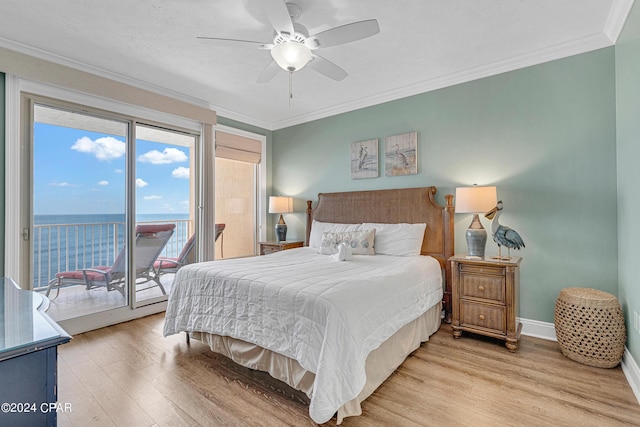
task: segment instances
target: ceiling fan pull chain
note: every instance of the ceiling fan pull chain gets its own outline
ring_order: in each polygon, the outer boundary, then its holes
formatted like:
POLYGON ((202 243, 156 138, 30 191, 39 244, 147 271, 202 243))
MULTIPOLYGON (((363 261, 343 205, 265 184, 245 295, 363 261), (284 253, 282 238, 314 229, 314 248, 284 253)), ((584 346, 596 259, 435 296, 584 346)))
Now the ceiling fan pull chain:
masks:
POLYGON ((291 101, 293 97, 292 79, 293 71, 294 70, 289 70, 289 109, 291 106, 291 101))

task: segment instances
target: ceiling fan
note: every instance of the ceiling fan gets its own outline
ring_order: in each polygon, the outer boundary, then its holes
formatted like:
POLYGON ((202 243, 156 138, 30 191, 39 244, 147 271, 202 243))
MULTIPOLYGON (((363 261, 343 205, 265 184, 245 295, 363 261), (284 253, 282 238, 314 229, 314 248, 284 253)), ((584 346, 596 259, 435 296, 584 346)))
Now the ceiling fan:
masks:
POLYGON ((213 37, 196 37, 201 40, 225 43, 255 45, 258 49, 269 50, 273 59, 258 76, 257 83, 268 83, 282 69, 291 74, 307 65, 318 73, 337 81, 344 79, 349 74, 343 69, 315 52, 320 49, 339 45, 363 39, 377 34, 380 30, 377 20, 373 19, 360 21, 336 27, 311 35, 305 26, 297 22, 302 10, 297 3, 286 3, 282 0, 263 0, 269 20, 275 31, 272 42, 263 42, 213 37))

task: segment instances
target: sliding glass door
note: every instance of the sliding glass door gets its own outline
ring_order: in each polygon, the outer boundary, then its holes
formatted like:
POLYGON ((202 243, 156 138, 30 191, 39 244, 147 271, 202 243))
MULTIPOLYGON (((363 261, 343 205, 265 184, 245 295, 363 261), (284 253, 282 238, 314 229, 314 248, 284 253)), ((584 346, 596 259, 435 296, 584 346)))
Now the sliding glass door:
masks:
POLYGON ((57 321, 84 318, 111 310, 139 307, 167 300, 178 267, 195 260, 196 238, 196 150, 198 135, 192 132, 155 123, 144 123, 134 118, 88 109, 62 102, 34 97, 29 98, 31 145, 25 152, 25 178, 30 184, 28 208, 29 217, 23 230, 24 241, 28 242, 30 274, 33 289, 49 297, 51 302, 48 314, 57 321))
POLYGON ((171 224, 175 225, 172 236, 162 249, 158 259, 154 262, 153 281, 141 276, 137 280, 135 299, 137 306, 166 299, 167 295, 170 291, 177 268, 186 263, 193 262, 195 258, 195 246, 193 237, 195 232, 195 180, 193 176, 195 169, 195 157, 196 135, 147 125, 138 124, 135 128, 136 132, 135 179, 135 205, 137 225, 150 225, 171 224))
POLYGON ((24 240, 31 239, 31 265, 33 289, 47 294, 52 300, 49 313, 56 320, 68 319, 128 305, 129 292, 124 263, 118 272, 108 272, 123 251, 126 240, 126 163, 129 129, 129 122, 35 103, 33 103, 32 172, 32 227, 23 229, 24 240), (106 287, 113 280, 113 286, 106 287))

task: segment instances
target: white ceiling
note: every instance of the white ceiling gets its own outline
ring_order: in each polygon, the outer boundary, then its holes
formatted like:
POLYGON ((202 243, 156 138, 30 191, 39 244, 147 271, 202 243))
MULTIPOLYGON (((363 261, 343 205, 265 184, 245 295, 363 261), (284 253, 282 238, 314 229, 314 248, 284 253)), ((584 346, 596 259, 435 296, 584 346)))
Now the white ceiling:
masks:
POLYGON ((634 0, 292 0, 303 8, 299 20, 312 34, 347 23, 374 18, 380 23, 380 34, 348 44, 323 49, 320 53, 347 71, 350 75, 340 82, 332 81, 307 67, 293 74, 293 103, 288 103, 288 72, 282 71, 270 83, 258 84, 256 78, 271 59, 269 52, 249 46, 229 47, 197 41, 196 36, 232 38, 270 42, 274 36, 261 0, 1 0, 0 5, 0 46, 8 48, 211 107, 220 115, 272 130, 487 76, 613 45, 634 0))

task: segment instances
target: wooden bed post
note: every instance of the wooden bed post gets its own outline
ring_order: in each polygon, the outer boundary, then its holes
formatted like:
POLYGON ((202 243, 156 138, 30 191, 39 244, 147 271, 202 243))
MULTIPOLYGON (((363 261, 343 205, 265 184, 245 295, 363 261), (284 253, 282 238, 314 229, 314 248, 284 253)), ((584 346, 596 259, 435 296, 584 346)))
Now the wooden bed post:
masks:
POLYGON ((306 237, 305 246, 309 246, 309 240, 312 222, 312 203, 311 199, 306 201, 307 205, 306 214, 307 214, 306 227, 306 237))
POLYGON ((447 323, 451 323, 452 313, 452 276, 450 257, 454 255, 455 248, 454 233, 454 216, 455 210, 453 202, 454 196, 453 194, 445 194, 446 205, 444 211, 444 221, 445 227, 448 227, 446 235, 451 238, 445 239, 445 246, 444 250, 445 258, 445 289, 443 301, 444 303, 445 317, 444 321, 447 323))

